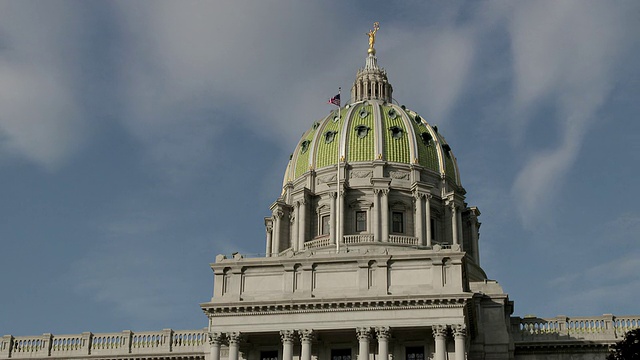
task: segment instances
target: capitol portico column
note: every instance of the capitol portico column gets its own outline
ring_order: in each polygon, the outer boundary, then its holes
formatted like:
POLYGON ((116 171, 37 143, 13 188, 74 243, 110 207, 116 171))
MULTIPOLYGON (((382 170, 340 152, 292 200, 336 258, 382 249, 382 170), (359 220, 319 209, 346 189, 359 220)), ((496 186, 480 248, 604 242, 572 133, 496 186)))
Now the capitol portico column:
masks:
POLYGON ((220 349, 223 338, 223 334, 218 332, 212 332, 210 333, 209 333, 210 355, 210 360, 220 360, 220 349))
POLYGON ((387 325, 383 327, 377 327, 376 330, 378 345, 378 360, 389 360, 388 340, 390 335, 390 329, 387 325))
POLYGON ((311 360, 311 344, 314 337, 314 332, 310 329, 299 330, 300 339, 301 343, 301 351, 300 360, 311 360))
POLYGON ((446 335, 447 327, 444 325, 432 325, 432 331, 435 342, 435 353, 434 360, 446 360, 446 335))
POLYGON ((432 247, 432 233, 433 229, 431 227, 431 218, 430 199, 432 198, 432 194, 426 194, 425 199, 425 205, 426 237, 426 246, 430 247, 431 245, 432 247))
POLYGON ((229 344, 229 355, 228 359, 231 360, 238 360, 239 358, 239 344, 241 340, 241 334, 238 332, 229 332, 231 333, 227 333, 227 336, 229 344))
POLYGON ((294 330, 280 330, 280 334, 283 346, 282 355, 282 360, 293 360, 293 349, 294 337, 295 333, 294 330))
POLYGON ((466 350, 465 346, 466 338, 466 328, 464 324, 460 324, 455 326, 453 330, 454 335, 455 347, 455 360, 466 360, 466 350))
POLYGON ((374 189, 373 192, 374 196, 373 217, 373 226, 374 240, 378 242, 382 240, 380 232, 380 218, 381 214, 380 207, 380 189, 374 189))
POLYGON ((371 328, 367 327, 362 327, 356 329, 359 342, 359 349, 358 360, 369 360, 369 342, 370 338, 371 328))
POLYGON ((382 239, 380 240, 387 242, 389 241, 389 206, 388 199, 389 189, 381 189, 382 194, 381 209, 381 215, 382 239))

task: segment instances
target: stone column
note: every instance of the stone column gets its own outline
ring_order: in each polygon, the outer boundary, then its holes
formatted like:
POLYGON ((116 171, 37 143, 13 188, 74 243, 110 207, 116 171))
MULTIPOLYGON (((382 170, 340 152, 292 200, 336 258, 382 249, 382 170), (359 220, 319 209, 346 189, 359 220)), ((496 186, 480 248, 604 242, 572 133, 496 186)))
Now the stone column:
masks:
POLYGON ((434 360, 446 360, 446 332, 447 330, 446 325, 432 325, 432 331, 435 342, 435 353, 434 360))
POLYGON ((272 240, 273 224, 271 223, 266 225, 266 257, 270 257, 273 251, 272 250, 272 240))
POLYGON ((229 332, 231 333, 227 333, 227 336, 229 344, 229 355, 228 359, 231 360, 238 360, 239 358, 239 344, 241 340, 241 334, 238 332, 229 332))
POLYGON ((295 201, 293 212, 289 214, 289 222, 291 231, 290 232, 291 243, 290 246, 294 252, 298 251, 298 230, 299 208, 299 203, 295 201))
POLYGON ((453 330, 454 335, 455 347, 455 360, 466 360, 466 350, 465 346, 466 342, 466 327, 463 323, 455 326, 453 330))
POLYGON ((453 244, 459 244, 458 233, 458 221, 457 206, 453 203, 450 204, 451 214, 451 218, 452 236, 452 240, 453 244))
POLYGON ((381 241, 389 242, 389 206, 388 199, 389 189, 381 189, 382 194, 381 209, 381 220, 382 233, 381 235, 382 237, 381 241))
POLYGON ((367 327, 356 328, 357 335, 359 342, 359 349, 358 360, 369 360, 369 342, 370 338, 371 328, 367 327))
POLYGON ((374 196, 373 215, 373 225, 374 241, 381 241, 380 224, 380 218, 381 214, 380 207, 380 197, 379 199, 380 189, 374 189, 373 192, 374 196))
POLYGON ((337 194, 333 192, 330 192, 329 195, 331 199, 330 218, 330 242, 335 245, 337 236, 336 231, 337 233, 336 220, 337 216, 336 201, 337 194))
POLYGON ((283 213, 279 211, 275 211, 273 215, 274 230, 273 231, 273 239, 272 254, 278 255, 280 251, 281 233, 281 229, 283 213))
POLYGON ((307 211, 307 204, 306 199, 300 199, 298 222, 298 250, 303 250, 305 245, 306 237, 307 231, 306 233, 307 223, 306 219, 307 211))
POLYGON ((211 332, 209 333, 210 355, 210 360, 220 360, 220 350, 221 344, 223 340, 223 334, 218 332, 211 332))
POLYGON ((387 325, 383 327, 377 327, 376 330, 378 345, 378 360, 389 360, 389 355, 388 342, 390 334, 390 329, 387 325))
POLYGON ((415 234, 418 240, 418 245, 422 246, 426 245, 423 232, 424 225, 423 206, 423 194, 415 190, 414 194, 415 206, 415 234))
POLYGON ((432 233, 433 229, 431 227, 431 219, 430 200, 433 196, 430 194, 426 194, 425 199, 425 209, 426 231, 426 246, 432 246, 432 233))
POLYGON ((337 234, 337 241, 342 244, 344 242, 345 216, 344 211, 345 213, 345 192, 343 187, 341 186, 337 201, 338 201, 338 210, 337 215, 339 223, 337 234))
POLYGON ((301 351, 300 360, 311 360, 311 346, 314 336, 313 330, 309 329, 299 330, 299 334, 301 343, 301 351))
POLYGON ((283 346, 282 355, 282 360, 293 360, 293 348, 295 332, 292 330, 280 330, 280 334, 283 346))

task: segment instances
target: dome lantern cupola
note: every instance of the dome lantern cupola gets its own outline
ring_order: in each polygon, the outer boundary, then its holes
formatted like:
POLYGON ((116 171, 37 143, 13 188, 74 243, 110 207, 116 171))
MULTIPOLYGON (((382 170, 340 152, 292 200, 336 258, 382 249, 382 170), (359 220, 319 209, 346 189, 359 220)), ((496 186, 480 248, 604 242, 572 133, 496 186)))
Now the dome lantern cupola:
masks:
POLYGON ((373 99, 382 100, 388 102, 392 102, 392 87, 388 81, 386 71, 378 67, 377 63, 376 52, 374 47, 376 34, 380 24, 376 22, 373 29, 366 34, 369 36, 369 43, 368 54, 364 68, 359 69, 351 91, 351 100, 354 102, 373 99))

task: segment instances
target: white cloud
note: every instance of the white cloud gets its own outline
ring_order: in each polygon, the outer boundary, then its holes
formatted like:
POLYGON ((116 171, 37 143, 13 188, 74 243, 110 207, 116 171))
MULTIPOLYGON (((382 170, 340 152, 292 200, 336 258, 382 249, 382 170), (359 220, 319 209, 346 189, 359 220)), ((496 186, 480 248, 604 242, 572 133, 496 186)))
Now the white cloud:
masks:
POLYGON ((624 48, 624 39, 628 30, 623 24, 623 10, 600 2, 593 2, 588 5, 581 1, 543 1, 518 3, 509 14, 510 21, 509 30, 513 55, 515 83, 515 104, 512 131, 514 143, 519 143, 530 128, 533 119, 531 111, 535 105, 546 104, 556 111, 551 115, 560 132, 558 144, 531 153, 517 177, 512 190, 522 221, 527 225, 538 223, 555 196, 562 187, 564 178, 577 158, 584 137, 615 81, 617 61, 624 48))
POLYGON ((75 9, 71 6, 25 2, 2 2, 0 6, 0 86, 0 147, 4 156, 22 157, 50 169, 55 169, 75 153, 85 139, 87 128, 81 121, 82 108, 76 97, 73 84, 74 77, 73 70, 77 53, 75 47, 79 23, 75 9))

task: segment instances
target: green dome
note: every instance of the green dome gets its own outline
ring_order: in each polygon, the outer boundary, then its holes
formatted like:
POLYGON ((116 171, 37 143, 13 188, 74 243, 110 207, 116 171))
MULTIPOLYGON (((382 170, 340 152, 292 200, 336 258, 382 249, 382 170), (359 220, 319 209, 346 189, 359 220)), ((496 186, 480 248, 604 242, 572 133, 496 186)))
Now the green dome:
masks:
POLYGON ((309 130, 304 133, 294 151, 285 175, 285 182, 294 181, 310 170, 317 170, 336 165, 339 159, 350 164, 362 162, 384 161, 388 163, 396 163, 416 165, 433 172, 460 186, 457 164, 449 146, 442 135, 438 133, 437 127, 429 125, 419 114, 405 108, 379 99, 368 99, 349 104, 331 113, 323 119, 314 123, 309 130))

